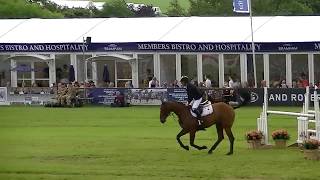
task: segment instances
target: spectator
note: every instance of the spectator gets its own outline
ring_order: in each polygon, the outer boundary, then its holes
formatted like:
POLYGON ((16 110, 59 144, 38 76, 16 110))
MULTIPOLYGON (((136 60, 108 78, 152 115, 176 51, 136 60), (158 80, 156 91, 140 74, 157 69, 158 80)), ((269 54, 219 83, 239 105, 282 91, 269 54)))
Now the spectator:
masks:
POLYGON ((229 79, 228 83, 228 87, 231 88, 233 88, 234 82, 231 76, 229 76, 228 79, 229 79))
POLYGON ((229 86, 228 81, 225 81, 223 87, 224 88, 229 88, 229 86))
POLYGON ((292 88, 297 88, 298 86, 297 85, 297 81, 293 80, 295 81, 292 81, 292 88))
POLYGON ((115 86, 116 85, 112 82, 110 82, 108 87, 110 88, 114 88, 115 86))
POLYGON ((240 88, 241 84, 239 79, 235 79, 237 80, 234 82, 233 83, 232 89, 233 87, 233 89, 240 88))
POLYGON ((261 89, 262 88, 267 87, 266 82, 266 80, 262 80, 260 84, 261 89))
POLYGON ((241 84, 241 88, 254 88, 254 86, 249 87, 249 83, 245 81, 246 82, 242 82, 241 84))
POLYGON ((156 77, 153 77, 151 81, 149 81, 149 83, 148 87, 151 88, 159 87, 159 83, 156 77))
POLYGON ((125 83, 125 88, 133 88, 132 82, 130 80, 125 83))
POLYGON ((299 80, 303 88, 307 88, 305 87, 309 86, 309 83, 307 79, 306 80, 306 76, 305 73, 302 72, 300 77, 299 80))
POLYGON ((160 87, 164 88, 168 88, 168 86, 167 82, 163 82, 162 86, 160 87))
POLYGON ((211 88, 212 86, 211 79, 210 81, 209 76, 206 76, 205 79, 206 79, 205 82, 205 87, 207 88, 211 88))
POLYGON ((177 80, 174 80, 172 84, 172 87, 175 88, 176 88, 180 87, 177 80))
POLYGON ((288 88, 288 85, 286 84, 286 80, 282 80, 281 83, 281 85, 280 83, 278 87, 281 88, 288 88))

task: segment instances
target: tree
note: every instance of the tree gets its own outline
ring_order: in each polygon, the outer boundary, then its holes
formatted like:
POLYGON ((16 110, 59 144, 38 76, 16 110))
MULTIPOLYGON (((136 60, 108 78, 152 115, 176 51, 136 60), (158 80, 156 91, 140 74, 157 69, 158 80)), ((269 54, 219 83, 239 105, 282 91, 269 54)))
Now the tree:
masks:
POLYGON ((127 6, 126 2, 122 0, 113 0, 106 2, 103 6, 103 8, 100 13, 100 17, 131 17, 133 16, 133 12, 128 9, 127 6))
POLYGON ((233 14, 232 8, 233 8, 232 4, 232 0, 189 0, 190 4, 189 13, 191 16, 229 16, 233 14))
POLYGON ((255 0, 253 6, 253 14, 256 15, 275 15, 273 16, 280 15, 309 15, 313 14, 312 8, 310 8, 307 4, 300 1, 284 0, 255 0))
POLYGON ((180 5, 178 0, 171 0, 167 13, 168 16, 178 17, 179 16, 185 16, 186 14, 185 10, 180 6, 182 5, 180 5))
POLYGON ((5 0, 0 0, 0 5, 1 3, 0 10, 0 17, 3 18, 59 18, 63 17, 63 15, 59 13, 55 12, 52 12, 46 9, 41 7, 41 5, 35 2, 31 2, 24 0, 9 0, 11 1, 5 0))

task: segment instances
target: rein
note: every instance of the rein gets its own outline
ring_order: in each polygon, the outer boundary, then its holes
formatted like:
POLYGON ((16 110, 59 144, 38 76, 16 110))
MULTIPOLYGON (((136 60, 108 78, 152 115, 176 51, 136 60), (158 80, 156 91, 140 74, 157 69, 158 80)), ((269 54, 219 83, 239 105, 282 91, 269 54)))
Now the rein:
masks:
POLYGON ((169 116, 171 115, 174 120, 177 121, 176 116, 174 112, 171 112, 169 116))

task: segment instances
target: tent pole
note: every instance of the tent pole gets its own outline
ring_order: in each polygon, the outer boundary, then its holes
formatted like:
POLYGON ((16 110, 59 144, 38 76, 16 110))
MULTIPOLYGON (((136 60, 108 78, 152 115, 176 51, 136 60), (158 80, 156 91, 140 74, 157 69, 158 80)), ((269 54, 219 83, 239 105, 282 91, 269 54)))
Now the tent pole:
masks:
POLYGON ((256 69, 256 65, 255 50, 255 46, 253 32, 253 25, 252 10, 252 0, 250 0, 249 3, 250 13, 250 17, 251 31, 251 35, 252 51, 253 64, 254 82, 254 87, 257 88, 257 82, 256 69))

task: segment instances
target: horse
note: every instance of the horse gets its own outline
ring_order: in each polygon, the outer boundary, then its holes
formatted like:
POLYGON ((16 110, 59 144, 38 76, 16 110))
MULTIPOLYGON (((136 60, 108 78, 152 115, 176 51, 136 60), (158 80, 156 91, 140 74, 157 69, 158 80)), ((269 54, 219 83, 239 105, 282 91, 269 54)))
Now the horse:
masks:
POLYGON ((218 136, 217 141, 213 145, 208 152, 210 154, 214 151, 219 144, 224 138, 223 130, 225 130, 230 142, 230 149, 227 155, 233 154, 234 139, 235 139, 231 129, 235 118, 235 113, 233 107, 223 102, 220 102, 212 104, 213 110, 214 108, 214 113, 208 115, 200 118, 202 122, 201 128, 199 127, 197 119, 190 114, 190 108, 184 104, 179 102, 173 101, 170 101, 161 103, 160 112, 160 122, 165 123, 167 118, 171 112, 175 113, 178 117, 179 126, 183 129, 177 134, 176 138, 180 146, 186 150, 189 150, 189 146, 185 145, 181 142, 180 137, 188 133, 190 134, 190 145, 195 148, 199 150, 207 149, 207 146, 199 146, 194 144, 195 136, 196 132, 203 128, 207 128, 215 124, 216 124, 216 128, 218 136))

